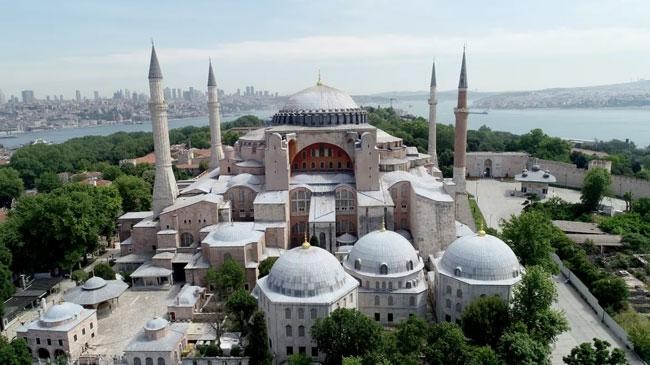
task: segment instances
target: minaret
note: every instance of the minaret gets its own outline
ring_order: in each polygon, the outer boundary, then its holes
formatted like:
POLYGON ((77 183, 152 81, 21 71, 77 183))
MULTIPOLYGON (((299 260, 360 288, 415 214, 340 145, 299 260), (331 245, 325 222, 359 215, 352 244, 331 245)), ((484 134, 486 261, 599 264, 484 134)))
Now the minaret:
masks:
POLYGON ((468 85, 467 81, 465 48, 464 47, 458 90, 458 101, 457 106, 454 110, 455 118, 455 134, 454 157, 453 177, 456 187, 456 193, 466 193, 465 187, 466 165, 466 151, 467 129, 468 114, 467 99, 467 91, 468 85))
POLYGON ((158 217, 163 209, 173 204, 178 194, 178 190, 172 168, 167 115, 167 105, 164 99, 162 81, 162 74, 155 50, 155 47, 152 45, 149 73, 150 99, 149 106, 151 115, 154 145, 155 161, 155 178, 153 192, 153 207, 154 217, 158 217))
POLYGON ((432 65, 432 69, 430 87, 430 97, 428 101, 429 105, 429 112, 428 149, 428 153, 431 157, 431 160, 434 168, 438 168, 438 161, 436 147, 436 120, 437 102, 436 89, 437 87, 435 69, 435 60, 432 65))
POLYGON ((220 107, 218 99, 218 91, 212 67, 211 60, 209 64, 208 85, 208 101, 207 103, 209 115, 209 121, 211 142, 210 153, 210 170, 214 169, 219 166, 219 162, 223 157, 223 153, 221 137, 221 132, 220 107))

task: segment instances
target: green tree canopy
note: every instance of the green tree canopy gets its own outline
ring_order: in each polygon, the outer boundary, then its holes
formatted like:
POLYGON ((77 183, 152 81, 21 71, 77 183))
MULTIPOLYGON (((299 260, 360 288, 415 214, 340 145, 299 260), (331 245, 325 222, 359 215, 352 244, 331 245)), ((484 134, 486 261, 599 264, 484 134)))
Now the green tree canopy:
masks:
POLYGON ((16 170, 12 168, 5 167, 0 169, 0 207, 10 207, 13 200, 18 198, 24 191, 24 185, 21 179, 19 174, 16 170))
POLYGON ((116 276, 116 274, 109 264, 105 263, 99 263, 93 267, 93 275, 101 278, 105 280, 115 280, 116 276))
POLYGON ((595 168, 588 171, 584 178, 581 193, 581 202, 587 211, 592 211, 596 210, 602 198, 610 192, 611 177, 608 171, 602 168, 595 168))
POLYGON ((142 178, 135 176, 123 175, 118 177, 114 180, 113 184, 118 191, 122 199, 122 212, 145 211, 151 210, 152 196, 152 189, 150 184, 142 178))
POLYGON ((272 356, 269 349, 268 336, 264 312, 260 311, 256 311, 252 318, 250 328, 250 334, 248 337, 248 342, 244 350, 244 355, 250 357, 249 365, 271 365, 272 360, 272 356))
POLYGON ((563 357, 564 363, 568 365, 628 365, 625 354, 621 349, 614 349, 610 352, 609 348, 610 344, 606 341, 594 338, 593 343, 587 342, 583 343, 572 349, 570 354, 563 357))
POLYGON ((602 278, 593 282, 591 289, 592 294, 598 298, 599 304, 605 308, 609 308, 614 311, 618 311, 622 309, 629 296, 629 291, 625 281, 621 278, 608 273, 602 278))
POLYGON ((526 332, 510 331, 502 336, 498 345, 498 352, 502 360, 509 365, 546 365, 550 364, 549 357, 550 351, 549 346, 544 343, 539 342, 534 339, 526 332))
POLYGON ((272 267, 275 262, 276 260, 277 262, 278 257, 267 257, 267 258, 261 261, 259 266, 258 267, 259 273, 258 278, 261 278, 269 274, 272 267))
POLYGON ((302 353, 298 353, 296 354, 290 355, 288 358, 288 365, 310 365, 313 363, 312 362, 311 358, 302 353))
POLYGON ((548 217, 541 212, 533 210, 523 212, 518 216, 511 216, 510 220, 506 221, 502 221, 502 236, 506 243, 512 248, 514 252, 521 260, 524 265, 540 265, 550 270, 556 270, 555 265, 550 256, 552 249, 551 241, 557 236, 557 231, 548 217))
POLYGON ((427 346, 424 351, 425 357, 428 363, 432 365, 463 365, 467 359, 467 353, 468 347, 461 329, 457 325, 446 322, 434 324, 430 327, 427 342, 427 346))
POLYGON ((463 311, 461 320, 463 332, 465 336, 471 339, 478 345, 486 345, 495 346, 506 329, 510 325, 509 310, 508 306, 502 299, 497 296, 478 297, 463 311))
POLYGON ((311 330, 312 337, 317 344, 319 349, 327 354, 326 359, 326 364, 341 364, 343 356, 362 356, 373 351, 380 338, 382 329, 379 325, 357 310, 341 308, 335 310, 326 318, 317 319, 311 330))
POLYGON ((57 174, 49 171, 46 171, 40 175, 36 181, 36 188, 39 193, 48 193, 61 187, 63 184, 57 174))
POLYGON ((226 302, 226 310, 237 318, 239 324, 239 328, 244 334, 247 333, 246 323, 254 313, 257 307, 257 302, 255 298, 244 289, 237 289, 229 296, 226 302))
POLYGON ((0 364, 7 365, 32 365, 32 358, 29 349, 25 340, 21 338, 16 338, 9 342, 4 336, 0 336, 0 364))
POLYGON ((236 290, 244 287, 245 279, 245 272, 243 267, 237 262, 230 258, 227 258, 219 269, 209 268, 206 273, 206 283, 212 288, 221 296, 225 295, 227 292, 236 290))

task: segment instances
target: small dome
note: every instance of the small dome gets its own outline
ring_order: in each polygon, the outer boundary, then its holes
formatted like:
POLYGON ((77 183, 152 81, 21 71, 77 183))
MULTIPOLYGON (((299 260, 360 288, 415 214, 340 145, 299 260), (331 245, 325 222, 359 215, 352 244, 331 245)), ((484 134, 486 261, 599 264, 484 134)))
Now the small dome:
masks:
POLYGON ((210 242, 218 241, 223 242, 239 242, 243 241, 256 242, 259 238, 259 232, 252 229, 253 228, 251 224, 242 224, 239 222, 233 222, 220 225, 215 231, 210 234, 210 242))
POLYGON ((80 305, 68 302, 62 302, 64 303, 57 304, 48 309, 41 319, 42 322, 50 323, 59 322, 65 321, 71 319, 80 314, 83 309, 80 305))
POLYGON ((300 91, 290 96, 287 102, 280 112, 318 111, 342 111, 354 109, 359 109, 359 107, 353 99, 347 94, 335 88, 321 84, 316 85, 300 91))
POLYGON ((371 232, 360 238, 354 245, 344 262, 346 268, 359 272, 383 275, 401 273, 411 271, 419 268, 420 261, 416 251, 410 242, 403 236, 393 231, 383 229, 371 232))
POLYGON ((103 287, 107 285, 107 281, 100 277, 94 276, 87 280, 86 281, 81 287, 85 290, 95 290, 103 287))
POLYGON ((516 256, 510 247, 500 239, 491 235, 483 234, 473 234, 457 238, 445 251, 440 261, 440 267, 444 270, 453 275, 471 279, 489 281, 512 279, 519 276, 521 271, 521 267, 516 256))
POLYGON ((169 324, 169 322, 163 318, 159 317, 156 317, 146 322, 145 327, 144 325, 145 330, 150 331, 157 331, 166 328, 169 324))
POLYGON ((261 181, 259 177, 248 173, 243 173, 237 175, 233 177, 228 181, 227 186, 230 187, 238 185, 260 185, 261 181))
POLYGON ((269 289, 287 296, 296 297, 312 297, 327 293, 331 293, 344 286, 347 280, 352 280, 343 269, 337 259, 331 254, 325 250, 308 244, 303 244, 303 246, 294 248, 282 254, 274 264, 268 276, 267 283, 269 289))

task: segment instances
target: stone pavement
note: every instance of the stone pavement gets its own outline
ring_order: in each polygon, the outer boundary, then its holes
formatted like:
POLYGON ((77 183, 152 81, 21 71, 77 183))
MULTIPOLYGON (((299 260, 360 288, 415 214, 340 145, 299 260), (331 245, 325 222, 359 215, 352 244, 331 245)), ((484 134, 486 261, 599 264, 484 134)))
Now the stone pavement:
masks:
POLYGON ((584 342, 591 342, 594 337, 608 341, 612 346, 626 350, 626 354, 630 365, 638 365, 645 364, 630 350, 625 348, 624 344, 614 336, 612 332, 599 320, 595 313, 588 304, 584 301, 576 290, 572 287, 570 283, 565 283, 564 276, 560 275, 554 278, 558 292, 558 302, 553 306, 557 309, 564 311, 571 328, 568 332, 562 333, 558 338, 554 346, 551 358, 553 364, 563 364, 562 357, 569 354, 572 348, 584 342))

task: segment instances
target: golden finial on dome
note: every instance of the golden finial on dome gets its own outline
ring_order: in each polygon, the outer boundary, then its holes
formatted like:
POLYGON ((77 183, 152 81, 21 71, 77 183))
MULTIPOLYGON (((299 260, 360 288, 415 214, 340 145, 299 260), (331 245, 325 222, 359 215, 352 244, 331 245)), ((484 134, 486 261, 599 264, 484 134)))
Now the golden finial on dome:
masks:
POLYGON ((485 233, 483 222, 481 222, 480 225, 479 232, 478 230, 478 235, 482 237, 486 235, 486 231, 485 233))
POLYGON ((386 230, 385 222, 385 218, 383 215, 382 217, 380 231, 382 231, 382 232, 386 230))
POLYGON ((307 249, 311 247, 311 245, 309 241, 308 240, 308 236, 307 232, 305 232, 304 237, 304 241, 301 246, 303 249, 307 249))
POLYGON ((322 85, 321 78, 321 72, 319 68, 318 73, 318 79, 316 85, 318 86, 322 85))

